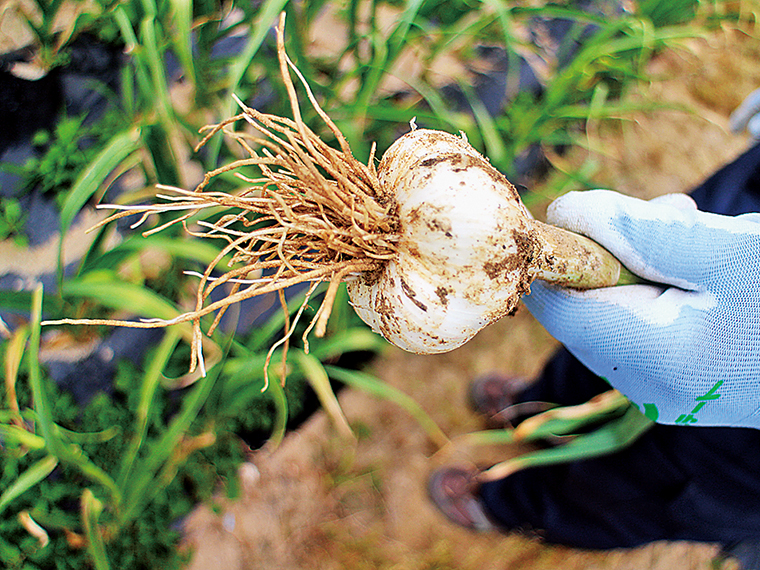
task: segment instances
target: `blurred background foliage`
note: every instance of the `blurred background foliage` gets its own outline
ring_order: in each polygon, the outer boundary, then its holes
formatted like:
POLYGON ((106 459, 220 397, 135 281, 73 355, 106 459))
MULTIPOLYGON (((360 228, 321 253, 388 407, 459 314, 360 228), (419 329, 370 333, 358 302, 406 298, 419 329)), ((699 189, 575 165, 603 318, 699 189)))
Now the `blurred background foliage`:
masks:
MULTIPOLYGON (((581 0, 564 2, 484 0, 221 1, 217 0, 11 0, 0 7, 0 30, 16 39, 3 42, 1 116, 8 132, 2 142, 0 236, 8 247, 31 256, 51 242, 56 253, 33 277, 4 283, 1 299, 5 383, 0 408, 0 559, 6 568, 175 568, 184 562, 179 545, 182 519, 198 501, 212 501, 216 492, 237 493, 236 471, 251 448, 279 443, 286 429, 312 410, 316 399, 333 411, 336 382, 352 384, 407 407, 434 441, 445 438, 419 407, 358 368, 385 345, 358 321, 341 293, 326 338, 313 340, 310 353, 290 358, 285 386, 272 381, 264 392, 263 364, 268 350, 281 335, 285 321, 276 298, 248 304, 209 341, 214 360, 206 378, 187 376, 189 328, 182 327, 125 341, 142 345, 139 351, 116 352, 111 369, 87 366, 71 356, 65 382, 60 381, 61 355, 112 350, 114 333, 104 328, 40 329, 41 318, 126 316, 172 318, 194 301, 194 280, 184 270, 203 270, 216 254, 214 245, 191 239, 177 226, 146 239, 123 223, 83 236, 81 223, 99 202, 133 203, 152 199, 156 182, 192 189, 206 171, 233 159, 236 151, 218 136, 196 154, 199 128, 235 114, 234 93, 253 107, 282 116, 291 115, 274 51, 273 25, 280 11, 287 12, 286 47, 325 110, 346 135, 358 159, 367 161, 374 141, 380 154, 415 121, 419 126, 463 133, 521 188, 527 204, 534 198, 529 189, 537 179, 553 174, 551 193, 589 184, 586 169, 557 173, 550 157, 584 141, 584 125, 590 120, 623 118, 636 109, 618 98, 629 85, 647 81, 646 64, 657 51, 732 21, 757 17, 753 3, 715 0, 581 0), (74 231, 81 247, 71 255, 65 241, 74 231), (41 202, 54 217, 39 217, 31 206, 41 202), (85 97, 68 96, 74 87, 86 88, 85 97), (57 98, 38 100, 50 88, 57 98)), ((304 120, 329 142, 332 138, 313 110, 304 108, 304 120)), ((233 190, 241 183, 232 176, 220 176, 215 189, 233 190)), ((158 227, 169 218, 155 218, 148 225, 158 227)))

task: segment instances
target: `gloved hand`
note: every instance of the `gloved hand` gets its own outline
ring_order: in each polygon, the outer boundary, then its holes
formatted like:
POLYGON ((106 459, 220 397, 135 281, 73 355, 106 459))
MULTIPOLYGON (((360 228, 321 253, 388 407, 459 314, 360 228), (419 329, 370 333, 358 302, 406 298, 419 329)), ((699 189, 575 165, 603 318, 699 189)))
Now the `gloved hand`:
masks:
POLYGON ((589 369, 607 380, 627 396, 649 417, 661 423, 688 425, 760 426, 760 213, 733 217, 701 212, 687 195, 667 195, 648 202, 609 191, 571 192, 549 205, 548 222, 590 237, 613 253, 630 271, 654 283, 581 291, 562 288, 535 281, 530 295, 523 298, 531 313, 589 369))
POLYGON ((752 138, 756 139, 760 139, 760 89, 757 89, 748 95, 739 106, 731 115, 729 121, 730 130, 734 133, 740 133, 746 129, 752 138))

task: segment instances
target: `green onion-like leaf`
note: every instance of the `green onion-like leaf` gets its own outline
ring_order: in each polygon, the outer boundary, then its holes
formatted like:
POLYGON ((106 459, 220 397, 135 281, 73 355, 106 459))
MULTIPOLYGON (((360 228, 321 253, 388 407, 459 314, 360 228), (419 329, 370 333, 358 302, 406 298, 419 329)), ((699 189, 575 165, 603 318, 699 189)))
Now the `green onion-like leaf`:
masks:
MULTIPOLYGON (((240 54, 232 61, 229 73, 229 95, 235 94, 252 61, 270 30, 278 15, 289 0, 265 0, 258 11, 258 19, 251 27, 248 43, 240 54)), ((221 136, 210 142, 210 161, 215 164, 221 145, 221 136)), ((235 104, 230 96, 228 106, 224 111, 223 116, 230 116, 234 114, 235 104)))
POLYGON ((110 272, 92 272, 83 278, 66 281, 63 285, 62 291, 65 298, 74 297, 83 297, 98 301, 101 305, 114 309, 128 310, 133 313, 143 315, 150 318, 170 319, 179 315, 177 308, 168 300, 156 293, 142 286, 126 282, 117 281, 110 272))
POLYGON ((63 445, 52 419, 52 405, 48 398, 48 394, 43 387, 42 375, 39 363, 39 354, 43 289, 41 283, 32 294, 31 331, 27 355, 29 374, 29 382, 32 393, 34 408, 38 418, 39 430, 48 448, 53 455, 59 456, 62 451, 63 445))
POLYGON ((64 262, 63 257, 63 240, 76 215, 86 203, 100 188, 109 175, 133 152, 138 148, 138 129, 131 128, 114 136, 105 147, 79 176, 72 187, 62 207, 60 218, 60 233, 58 262, 59 284, 62 280, 64 262))
MULTIPOLYGON (((192 423, 197 417, 208 397, 216 381, 223 366, 215 366, 205 377, 201 377, 195 384, 191 392, 185 395, 179 413, 175 415, 160 439, 152 446, 149 454, 140 463, 136 462, 132 471, 132 476, 128 478, 124 484, 126 492, 125 505, 120 517, 120 524, 126 524, 139 514, 141 510, 161 488, 156 481, 160 471, 171 458, 177 446, 192 423)), ((232 339, 223 350, 223 359, 227 355, 232 339)))
POLYGON ((33 464, 25 471, 10 485, 5 489, 0 497, 0 513, 16 498, 33 487, 44 479, 54 470, 58 463, 57 458, 51 455, 40 460, 33 464))
POLYGON ((655 423, 645 417, 635 406, 631 405, 622 416, 607 423, 593 431, 573 438, 566 443, 556 447, 527 453, 498 464, 485 471, 481 476, 483 480, 494 480, 503 478, 515 472, 526 468, 573 461, 606 455, 617 451, 626 447, 635 441, 655 423))
POLYGON ((364 391, 374 396, 393 402, 409 413, 420 425, 426 432, 432 441, 441 448, 448 443, 449 439, 441 429, 419 405, 415 400, 406 394, 368 374, 362 372, 331 366, 325 366, 325 370, 334 379, 364 391))
POLYGON ((82 521, 87 539, 87 543, 88 551, 94 563, 96 570, 109 570, 109 565, 106 552, 105 545, 98 521, 103 509, 103 505, 101 501, 96 498, 90 489, 85 489, 81 498, 81 507, 82 521))
POLYGON ((139 404, 136 413, 134 433, 121 465, 121 469, 118 479, 119 487, 124 488, 138 454, 144 443, 148 425, 148 420, 156 391, 160 384, 163 370, 176 346, 179 340, 179 335, 176 329, 171 328, 166 333, 160 344, 156 353, 148 364, 141 384, 139 404))
POLYGON ((6 425, 0 424, 0 439, 6 444, 10 442, 25 446, 30 449, 40 450, 45 448, 45 441, 42 437, 32 433, 20 427, 12 425, 6 425))
POLYGON ((295 359, 317 396, 323 408, 330 417, 341 434, 346 437, 353 438, 353 433, 343 412, 331 386, 328 374, 320 361, 312 355, 297 351, 293 351, 295 359))

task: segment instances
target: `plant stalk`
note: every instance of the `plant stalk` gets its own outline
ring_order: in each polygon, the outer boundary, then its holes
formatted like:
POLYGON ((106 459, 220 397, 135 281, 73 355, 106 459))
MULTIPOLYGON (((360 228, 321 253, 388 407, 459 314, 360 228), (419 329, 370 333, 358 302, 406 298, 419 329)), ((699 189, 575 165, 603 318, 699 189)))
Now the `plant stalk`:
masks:
POLYGON ((580 289, 589 289, 614 286, 620 282, 622 264, 608 251, 592 240, 584 236, 534 220, 529 220, 536 234, 543 243, 537 261, 535 277, 562 286, 580 289))

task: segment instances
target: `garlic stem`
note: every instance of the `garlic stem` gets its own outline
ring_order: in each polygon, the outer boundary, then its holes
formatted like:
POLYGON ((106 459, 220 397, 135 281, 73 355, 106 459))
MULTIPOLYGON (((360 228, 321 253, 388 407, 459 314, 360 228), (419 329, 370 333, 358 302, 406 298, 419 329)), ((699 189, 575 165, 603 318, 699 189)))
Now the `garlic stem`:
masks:
POLYGON ((592 240, 584 236, 534 220, 529 220, 529 224, 533 225, 543 244, 534 269, 536 278, 567 287, 587 289, 612 286, 618 283, 621 272, 620 262, 608 251, 592 240))

